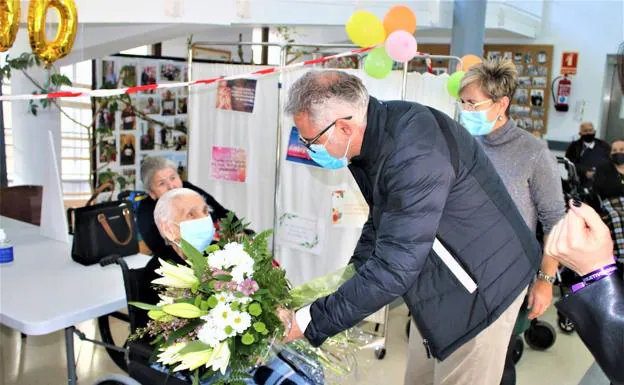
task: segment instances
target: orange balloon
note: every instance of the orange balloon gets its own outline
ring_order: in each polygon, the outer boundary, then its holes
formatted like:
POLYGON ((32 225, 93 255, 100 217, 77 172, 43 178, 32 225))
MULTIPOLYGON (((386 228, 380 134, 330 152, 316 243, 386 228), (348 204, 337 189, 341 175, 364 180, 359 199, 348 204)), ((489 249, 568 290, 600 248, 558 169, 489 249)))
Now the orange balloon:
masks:
POLYGON ((403 30, 411 34, 414 34, 416 30, 416 16, 412 10, 408 7, 403 5, 399 5, 391 8, 385 16, 383 22, 384 27, 386 32, 386 36, 390 35, 393 32, 399 30, 403 30))
POLYGON ((462 69, 465 73, 466 72, 472 67, 477 64, 481 64, 483 60, 479 57, 475 55, 470 54, 462 57, 462 69))

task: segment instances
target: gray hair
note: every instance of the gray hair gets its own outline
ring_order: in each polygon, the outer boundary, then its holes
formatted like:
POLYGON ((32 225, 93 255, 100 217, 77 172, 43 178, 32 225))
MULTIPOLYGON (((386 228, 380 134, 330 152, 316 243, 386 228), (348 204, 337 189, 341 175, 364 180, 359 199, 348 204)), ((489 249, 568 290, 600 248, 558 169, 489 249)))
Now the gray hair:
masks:
POLYGON ((188 196, 202 196, 193 190, 186 188, 180 188, 178 189, 174 189, 167 192, 160 197, 157 202, 154 211, 154 219, 157 227, 161 235, 165 238, 162 228, 162 224, 170 224, 174 222, 173 202, 180 198, 188 196))
MULTIPOLYGON (((473 84, 477 85, 489 98, 496 102, 506 96, 510 99, 510 104, 514 94, 519 84, 517 68, 513 62, 509 60, 489 60, 471 67, 462 79, 459 92, 461 94, 465 88, 473 84)), ((506 112, 508 115, 509 106, 506 112)))
POLYGON ((359 78, 345 72, 333 70, 327 71, 309 71, 296 81, 290 89, 286 109, 287 113, 294 116, 303 113, 308 114, 313 123, 317 125, 325 125, 336 118, 334 110, 346 107, 354 110, 353 117, 354 121, 365 122, 369 99, 369 93, 359 78))
POLYGON ((168 159, 163 157, 146 157, 141 164, 141 178, 143 185, 143 187, 146 191, 151 192, 151 183, 153 178, 156 173, 162 170, 167 168, 171 168, 177 172, 177 169, 174 163, 168 159))

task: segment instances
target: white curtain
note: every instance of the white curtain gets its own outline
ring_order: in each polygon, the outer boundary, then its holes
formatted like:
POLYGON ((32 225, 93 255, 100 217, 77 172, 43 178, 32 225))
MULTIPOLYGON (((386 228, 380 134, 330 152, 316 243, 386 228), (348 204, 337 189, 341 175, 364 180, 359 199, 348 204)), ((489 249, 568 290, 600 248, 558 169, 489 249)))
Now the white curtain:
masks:
MULTIPOLYGON (((277 125, 277 102, 278 80, 277 76, 265 76, 258 78, 253 113, 249 113, 216 109, 216 84, 205 86, 196 86, 191 89, 189 105, 190 128, 189 141, 189 181, 197 185, 212 195, 224 206, 252 223, 252 228, 257 231, 272 228, 273 224, 277 125), (247 156, 247 174, 245 183, 215 180, 211 178, 211 152, 213 146, 231 147, 245 149, 247 156)), ((223 65, 217 64, 195 63, 192 69, 192 75, 194 80, 248 73, 264 68, 259 66, 223 65)))
MULTIPOLYGON (((189 180, 207 191, 226 207, 252 222, 252 227, 256 230, 272 229, 274 210, 274 184, 276 156, 277 98, 278 75, 271 75, 258 78, 254 114, 216 110, 216 86, 200 86, 191 91, 190 101, 189 180), (240 148, 247 150, 248 160, 247 184, 212 180, 210 176, 211 149, 213 145, 240 148)), ((281 133, 281 147, 279 157, 281 164, 280 189, 278 193, 277 215, 288 212, 319 219, 322 224, 320 236, 322 249, 319 255, 277 245, 275 255, 287 272, 289 279, 296 285, 344 266, 351 256, 361 232, 361 228, 334 227, 331 220, 331 192, 340 189, 348 189, 360 194, 359 189, 348 170, 330 171, 286 161, 288 142, 293 124, 292 118, 284 115, 281 133)), ((436 108, 452 116, 454 111, 454 101, 446 91, 446 75, 441 76, 409 74, 407 85, 407 100, 419 102, 436 108)), ((382 100, 400 100, 402 73, 396 70, 383 80, 372 79, 359 70, 350 70, 349 72, 361 78, 372 96, 382 100)), ((198 63, 193 65, 193 79, 202 79, 225 75, 247 73, 263 68, 258 66, 236 66, 198 63)), ((307 69, 285 72, 282 99, 284 104, 290 87, 307 69)))

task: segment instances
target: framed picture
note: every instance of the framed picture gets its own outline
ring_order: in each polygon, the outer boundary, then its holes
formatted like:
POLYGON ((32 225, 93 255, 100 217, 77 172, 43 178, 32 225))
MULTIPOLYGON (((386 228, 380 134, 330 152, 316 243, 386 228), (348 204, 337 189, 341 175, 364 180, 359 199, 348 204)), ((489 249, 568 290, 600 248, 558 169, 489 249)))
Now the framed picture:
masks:
POLYGON ((222 50, 210 48, 199 47, 195 47, 193 50, 193 59, 209 60, 214 61, 231 62, 231 52, 227 50, 222 50))

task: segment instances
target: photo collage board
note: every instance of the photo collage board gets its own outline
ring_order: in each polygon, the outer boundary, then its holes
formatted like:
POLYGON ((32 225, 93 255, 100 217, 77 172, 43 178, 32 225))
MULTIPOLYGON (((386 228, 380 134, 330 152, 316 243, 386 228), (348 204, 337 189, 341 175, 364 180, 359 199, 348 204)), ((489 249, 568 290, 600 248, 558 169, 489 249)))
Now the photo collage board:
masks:
POLYGON ((537 136, 542 136, 547 132, 548 124, 548 110, 552 97, 551 93, 553 45, 486 45, 486 59, 508 59, 513 61, 518 72, 519 85, 512 99, 510 109, 510 116, 517 123, 518 127, 533 133, 537 136))
MULTIPOLYGON (((180 176, 185 180, 188 172, 187 150, 188 146, 188 87, 180 87, 144 91, 122 97, 100 98, 92 98, 95 122, 96 144, 95 155, 97 160, 95 180, 98 185, 114 179, 116 185, 116 193, 127 190, 144 190, 141 182, 140 167, 143 160, 149 156, 160 156, 170 159, 175 165, 180 176)), ((188 77, 187 65, 184 61, 180 61, 119 55, 104 58, 96 61, 95 84, 97 89, 112 89, 154 84, 163 84, 187 81, 188 77)))

